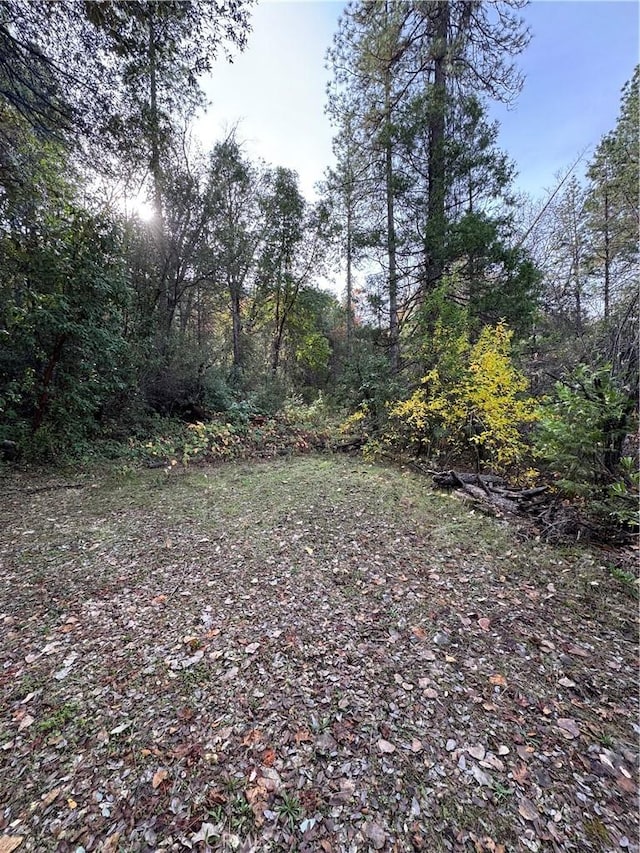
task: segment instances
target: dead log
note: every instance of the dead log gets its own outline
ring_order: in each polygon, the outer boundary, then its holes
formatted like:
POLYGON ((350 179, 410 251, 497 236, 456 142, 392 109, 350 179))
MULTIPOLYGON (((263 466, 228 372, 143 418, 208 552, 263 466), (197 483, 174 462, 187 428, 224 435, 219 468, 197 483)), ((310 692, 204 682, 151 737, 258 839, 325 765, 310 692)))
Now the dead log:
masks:
POLYGON ((501 476, 494 474, 482 474, 462 472, 457 472, 453 470, 438 472, 433 475, 433 480, 436 485, 447 488, 463 488, 468 484, 477 485, 482 487, 496 485, 505 485, 505 480, 501 476))
POLYGON ((438 472, 433 475, 433 480, 436 485, 448 488, 455 488, 459 494, 479 505, 482 509, 496 515, 526 513, 539 506, 545 500, 541 497, 547 490, 546 486, 525 489, 521 489, 508 485, 504 479, 498 475, 450 471, 438 472))

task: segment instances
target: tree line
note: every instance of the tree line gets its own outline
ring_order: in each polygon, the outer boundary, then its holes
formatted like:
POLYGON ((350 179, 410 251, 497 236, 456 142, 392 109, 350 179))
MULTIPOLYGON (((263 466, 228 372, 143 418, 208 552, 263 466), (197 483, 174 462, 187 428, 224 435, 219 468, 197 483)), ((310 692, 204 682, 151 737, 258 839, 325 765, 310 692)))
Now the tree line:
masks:
POLYGON ((458 458, 478 467, 509 467, 518 474, 546 463, 567 489, 606 492, 634 488, 624 445, 637 413, 638 357, 638 69, 622 92, 619 120, 592 153, 584 181, 571 170, 543 202, 515 195, 515 166, 499 145, 499 126, 489 118, 489 103, 516 99, 522 85, 516 62, 530 40, 517 0, 424 2, 355 0, 345 7, 330 50, 327 111, 334 127, 334 160, 313 203, 304 198, 294 170, 248 157, 236 130, 203 152, 192 139, 192 121, 204 104, 200 81, 216 57, 242 50, 250 36, 250 4, 241 0, 168 0, 164 2, 6 0, 0 11, 0 436, 41 457, 158 428, 157 415, 202 421, 216 413, 274 415, 292 396, 309 403, 320 395, 348 416, 343 430, 356 432, 372 451, 419 453, 441 465, 458 458), (342 300, 319 287, 327 278, 344 285, 342 300), (152 215, 143 221, 131 204, 144 196, 152 215))

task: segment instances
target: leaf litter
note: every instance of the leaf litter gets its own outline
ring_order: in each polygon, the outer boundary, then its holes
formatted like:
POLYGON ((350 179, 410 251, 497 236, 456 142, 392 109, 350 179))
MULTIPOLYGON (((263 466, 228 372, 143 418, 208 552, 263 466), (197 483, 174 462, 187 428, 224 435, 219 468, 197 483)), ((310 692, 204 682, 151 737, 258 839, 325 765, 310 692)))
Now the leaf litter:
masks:
POLYGON ((415 475, 343 458, 307 457, 253 465, 235 464, 178 472, 87 472, 83 489, 25 490, 40 474, 5 473, 0 539, 3 590, 0 594, 0 851, 302 851, 638 851, 637 788, 637 628, 633 603, 588 550, 558 550, 525 540, 499 520, 481 518, 454 498, 435 494, 415 475))

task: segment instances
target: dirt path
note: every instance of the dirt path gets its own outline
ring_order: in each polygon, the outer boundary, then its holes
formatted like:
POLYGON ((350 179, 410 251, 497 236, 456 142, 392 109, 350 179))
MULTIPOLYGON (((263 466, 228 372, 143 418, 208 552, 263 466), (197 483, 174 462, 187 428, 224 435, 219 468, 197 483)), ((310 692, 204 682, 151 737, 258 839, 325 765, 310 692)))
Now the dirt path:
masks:
POLYGON ((453 498, 431 493, 423 479, 353 460, 309 457, 274 463, 230 465, 181 473, 118 471, 84 481, 83 488, 29 491, 51 483, 4 475, 0 517, 0 682, 0 850, 43 851, 253 850, 258 851, 637 851, 637 604, 588 553, 559 551, 519 539, 498 521, 481 518, 453 498))

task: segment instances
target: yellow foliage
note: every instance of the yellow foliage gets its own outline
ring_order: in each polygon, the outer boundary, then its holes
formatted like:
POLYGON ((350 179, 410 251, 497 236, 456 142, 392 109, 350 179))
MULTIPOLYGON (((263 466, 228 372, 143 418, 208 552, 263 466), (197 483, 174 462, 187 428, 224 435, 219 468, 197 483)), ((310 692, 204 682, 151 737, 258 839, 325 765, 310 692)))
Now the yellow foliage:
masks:
POLYGON ((442 363, 447 365, 447 376, 442 376, 438 369, 431 370, 422 380, 421 387, 406 400, 395 403, 389 410, 391 420, 399 422, 408 441, 432 447, 443 440, 450 448, 475 448, 477 454, 491 461, 497 468, 506 468, 518 464, 526 449, 521 433, 522 427, 536 419, 535 400, 523 395, 528 386, 527 378, 516 369, 511 360, 511 345, 512 333, 503 322, 494 327, 485 326, 476 344, 470 346, 465 334, 448 340, 450 348, 443 356, 442 363))
POLYGON ((360 432, 363 426, 363 422, 366 418, 368 414, 368 408, 365 403, 363 406, 347 417, 343 423, 338 428, 340 433, 344 435, 356 432, 360 432))

